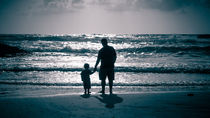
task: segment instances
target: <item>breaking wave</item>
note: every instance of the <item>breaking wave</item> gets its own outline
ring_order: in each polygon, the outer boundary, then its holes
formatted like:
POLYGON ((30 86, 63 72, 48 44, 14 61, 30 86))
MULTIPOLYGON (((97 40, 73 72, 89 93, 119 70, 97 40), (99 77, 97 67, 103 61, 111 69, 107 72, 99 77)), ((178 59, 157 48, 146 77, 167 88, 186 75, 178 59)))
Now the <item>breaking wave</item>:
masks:
MULTIPOLYGON (((115 72, 127 72, 144 73, 203 73, 210 74, 210 68, 198 68, 200 67, 195 68, 173 67, 175 68, 163 67, 116 67, 115 70, 115 72)), ((77 71, 81 71, 84 69, 80 68, 40 68, 36 67, 38 68, 33 67, 29 68, 24 68, 17 67, 13 68, 1 68, 0 71, 10 71, 15 72, 32 71, 62 71, 66 72, 67 71, 72 72, 77 71)))

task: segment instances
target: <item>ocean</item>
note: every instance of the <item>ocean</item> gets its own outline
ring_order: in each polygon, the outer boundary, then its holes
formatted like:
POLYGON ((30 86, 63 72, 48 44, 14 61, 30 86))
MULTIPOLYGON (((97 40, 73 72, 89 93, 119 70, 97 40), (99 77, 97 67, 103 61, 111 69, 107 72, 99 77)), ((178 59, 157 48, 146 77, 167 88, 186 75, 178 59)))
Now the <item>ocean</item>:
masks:
MULTIPOLYGON (((97 58, 98 51, 102 46, 100 42, 102 38, 108 38, 108 45, 112 46, 116 49, 117 55, 117 60, 115 64, 115 78, 113 91, 118 93, 135 92, 143 92, 148 91, 152 92, 159 91, 179 91, 196 90, 209 91, 210 83, 210 41, 209 37, 201 37, 195 34, 82 34, 60 35, 23 34, 0 34, 0 43, 6 45, 14 47, 11 52, 0 57, 0 96, 25 96, 50 95, 74 93, 83 93, 80 74, 83 69, 84 63, 89 63, 92 70, 97 58), (17 53, 10 53, 18 49, 22 50, 17 53)), ((95 93, 100 90, 100 82, 96 71, 91 77, 92 88, 95 93)), ((2 52, 5 49, 1 49, 2 52)))

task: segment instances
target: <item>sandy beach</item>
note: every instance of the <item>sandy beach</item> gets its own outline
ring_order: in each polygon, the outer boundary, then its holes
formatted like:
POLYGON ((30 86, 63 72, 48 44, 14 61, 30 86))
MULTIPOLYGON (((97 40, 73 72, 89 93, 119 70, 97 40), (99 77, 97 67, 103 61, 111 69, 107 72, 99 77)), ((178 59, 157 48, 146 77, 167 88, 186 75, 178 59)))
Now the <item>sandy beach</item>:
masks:
POLYGON ((165 117, 184 118, 188 117, 193 118, 210 118, 210 102, 209 104, 210 96, 209 92, 160 92, 153 93, 149 93, 127 94, 99 95, 101 94, 83 95, 63 95, 43 97, 22 97, 24 98, 12 97, 9 98, 3 97, 0 98, 0 104, 1 118, 45 118, 49 117, 54 118, 143 118, 160 118, 165 117))

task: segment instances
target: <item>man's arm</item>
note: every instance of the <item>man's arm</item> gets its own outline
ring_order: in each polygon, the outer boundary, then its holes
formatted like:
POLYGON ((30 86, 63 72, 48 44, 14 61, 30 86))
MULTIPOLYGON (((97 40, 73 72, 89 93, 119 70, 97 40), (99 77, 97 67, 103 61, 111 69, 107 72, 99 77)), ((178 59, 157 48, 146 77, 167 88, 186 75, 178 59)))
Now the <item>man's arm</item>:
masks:
POLYGON ((97 69, 97 67, 100 61, 100 58, 98 56, 97 59, 94 70, 95 72, 97 69))
POLYGON ((94 70, 94 73, 97 69, 97 67, 101 59, 101 50, 99 50, 96 62, 94 70))
POLYGON ((115 49, 113 47, 113 52, 114 52, 113 57, 113 61, 115 64, 117 56, 115 49))

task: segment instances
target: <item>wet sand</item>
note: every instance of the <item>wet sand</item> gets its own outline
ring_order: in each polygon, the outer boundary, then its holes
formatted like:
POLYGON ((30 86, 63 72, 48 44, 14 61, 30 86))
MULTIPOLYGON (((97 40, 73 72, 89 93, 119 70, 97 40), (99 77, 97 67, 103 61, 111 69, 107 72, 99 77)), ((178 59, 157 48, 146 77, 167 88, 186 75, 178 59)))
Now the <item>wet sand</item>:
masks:
POLYGON ((155 92, 157 93, 148 92, 146 93, 130 94, 120 94, 108 95, 110 94, 103 95, 99 94, 85 95, 74 95, 76 94, 68 95, 60 95, 40 97, 39 96, 35 97, 0 97, 0 104, 1 118, 57 118, 143 118, 161 118, 165 117, 176 118, 184 118, 188 117, 193 118, 210 118, 210 92, 155 92))

